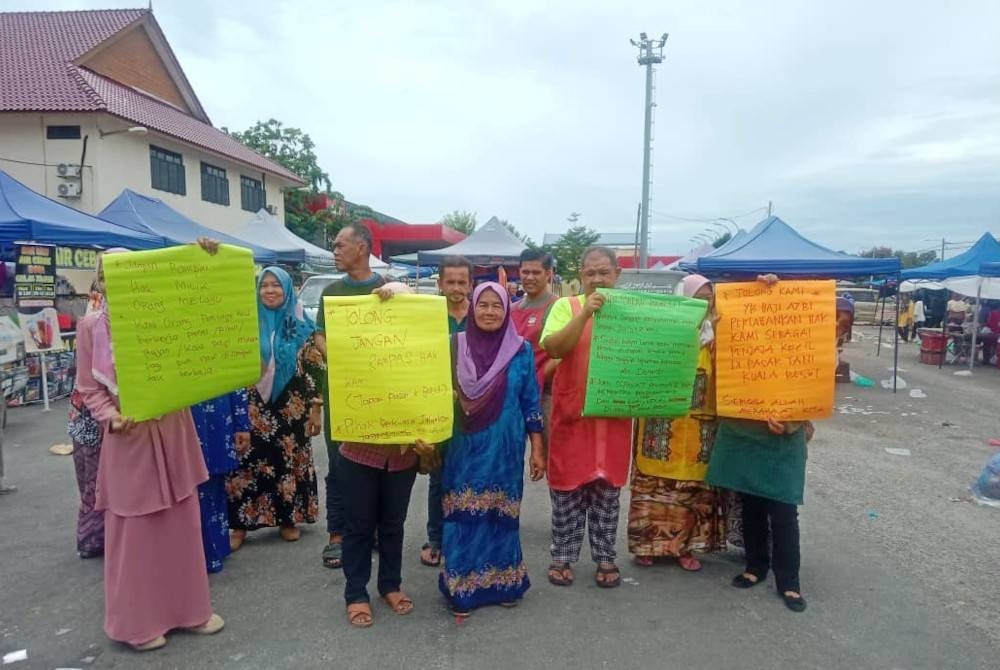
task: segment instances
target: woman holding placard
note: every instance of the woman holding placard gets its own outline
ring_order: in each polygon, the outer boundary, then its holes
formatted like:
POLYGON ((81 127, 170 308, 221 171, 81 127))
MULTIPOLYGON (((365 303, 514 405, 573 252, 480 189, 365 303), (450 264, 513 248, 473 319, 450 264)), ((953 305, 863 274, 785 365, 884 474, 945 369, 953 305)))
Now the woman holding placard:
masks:
POLYGON ((442 486, 444 568, 438 584, 456 616, 468 616, 473 608, 489 604, 516 605, 530 585, 519 540, 519 517, 523 490, 524 448, 526 435, 531 441, 530 479, 541 480, 545 471, 539 391, 532 348, 516 331, 511 319, 508 293, 499 283, 487 282, 476 288, 471 301, 466 331, 453 336, 458 415, 450 447, 445 457, 442 486))
POLYGON ((650 567, 656 558, 673 557, 685 571, 698 571, 703 567, 693 552, 717 552, 726 546, 726 519, 720 493, 704 482, 716 432, 714 366, 712 346, 714 342, 713 320, 714 316, 713 287, 709 280, 699 275, 691 275, 684 278, 680 287, 684 296, 708 301, 708 310, 699 335, 701 344, 690 416, 671 419, 639 419, 628 521, 628 546, 639 566, 650 567))
POLYGON ((315 323, 306 315, 293 289, 291 276, 278 266, 264 269, 258 281, 258 306, 262 375, 260 381, 249 389, 250 444, 236 447, 240 465, 228 478, 230 541, 233 552, 241 547, 248 531, 266 527, 279 527, 281 537, 288 542, 299 540, 298 523, 315 523, 318 513, 317 483, 310 439, 322 431, 320 387, 325 370, 324 356, 314 344, 315 323))
MULTIPOLYGON (((112 639, 127 643, 140 652, 164 647, 166 632, 177 629, 209 635, 222 629, 224 621, 213 613, 202 547, 197 486, 208 477, 190 410, 186 409, 141 423, 120 415, 117 378, 107 308, 103 307, 82 317, 77 328, 77 389, 88 411, 101 423, 104 432, 97 481, 96 508, 105 512, 105 633, 112 639)), ((103 263, 98 262, 99 291, 104 292, 103 263)), ((201 245, 211 252, 217 245, 205 240, 201 245)))

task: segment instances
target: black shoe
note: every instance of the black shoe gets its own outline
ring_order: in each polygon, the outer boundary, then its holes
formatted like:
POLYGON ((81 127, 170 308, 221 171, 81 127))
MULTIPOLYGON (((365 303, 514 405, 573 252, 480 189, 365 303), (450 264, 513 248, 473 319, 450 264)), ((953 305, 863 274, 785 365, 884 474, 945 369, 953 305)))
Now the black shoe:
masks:
POLYGON ((79 551, 78 555, 80 559, 88 559, 95 558, 103 556, 103 551, 99 550, 95 551, 79 551))
POLYGON ((801 596, 792 596, 784 594, 780 594, 787 608, 798 613, 805 611, 807 606, 806 600, 801 596))
POLYGON ((753 581, 746 577, 744 573, 741 573, 733 578, 731 582, 732 586, 743 589, 748 589, 758 585, 765 580, 762 578, 758 577, 757 581, 753 581))

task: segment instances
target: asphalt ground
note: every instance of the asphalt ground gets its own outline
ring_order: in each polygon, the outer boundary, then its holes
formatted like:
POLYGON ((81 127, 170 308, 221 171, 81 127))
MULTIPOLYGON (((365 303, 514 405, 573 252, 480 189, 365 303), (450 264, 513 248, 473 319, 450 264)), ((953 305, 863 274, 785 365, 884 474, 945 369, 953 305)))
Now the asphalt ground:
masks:
MULTIPOLYGON (((590 562, 579 563, 576 585, 562 589, 546 583, 550 508, 545 484, 527 484, 522 516, 522 542, 534 585, 519 608, 483 608, 460 626, 447 611, 437 588, 437 573, 417 561, 426 517, 426 477, 418 477, 407 525, 404 586, 417 603, 412 615, 398 618, 378 602, 374 607, 375 625, 366 631, 349 628, 344 614, 341 573, 323 568, 319 556, 326 539, 321 523, 306 529, 299 543, 286 544, 273 532, 257 532, 211 581, 213 600, 228 626, 217 636, 171 635, 166 649, 139 655, 103 636, 102 561, 77 559, 74 541, 77 494, 71 457, 50 455, 48 446, 65 441, 66 404, 57 402, 48 414, 36 407, 11 409, 4 451, 8 480, 21 490, 0 498, 0 655, 25 648, 29 658, 3 669, 106 668, 268 669, 273 668, 570 669, 591 668, 1000 668, 1000 510, 973 504, 967 490, 994 449, 986 441, 999 436, 1000 369, 977 369, 971 378, 917 363, 918 346, 900 345, 900 375, 907 387, 894 394, 879 383, 891 379, 892 348, 875 357, 874 331, 868 328, 846 353, 855 371, 876 381, 875 388, 839 385, 836 416, 819 424, 809 455, 806 503, 802 508, 802 588, 810 607, 801 615, 786 610, 772 584, 741 592, 728 584, 742 563, 733 553, 706 557, 702 573, 690 574, 669 563, 641 569, 630 562, 624 543, 626 491, 618 545, 625 584, 611 591, 595 587, 590 562), (890 454, 884 449, 909 449, 910 456, 890 454)), ((326 472, 325 451, 317 441, 316 458, 319 475, 326 472)))

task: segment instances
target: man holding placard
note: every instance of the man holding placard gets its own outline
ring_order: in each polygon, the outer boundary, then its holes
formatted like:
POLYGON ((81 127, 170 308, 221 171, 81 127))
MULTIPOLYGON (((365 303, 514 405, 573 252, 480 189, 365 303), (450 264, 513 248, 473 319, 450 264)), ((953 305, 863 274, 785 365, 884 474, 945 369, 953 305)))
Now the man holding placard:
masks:
MULTIPOLYGON (((317 330, 314 336, 316 344, 326 357, 327 353, 325 332, 326 328, 323 301, 326 297, 368 295, 385 285, 385 278, 371 270, 370 264, 372 240, 371 233, 365 225, 352 223, 342 227, 334 241, 334 256, 337 269, 347 274, 344 278, 334 281, 323 291, 317 316, 317 330)), ((340 459, 340 444, 331 438, 328 388, 324 400, 326 408, 323 432, 328 454, 328 473, 325 479, 328 542, 322 553, 323 566, 333 569, 342 568, 342 541, 346 523, 344 517, 342 496, 337 481, 337 469, 340 459)))
POLYGON ((581 258, 581 282, 584 295, 559 299, 551 308, 541 336, 541 345, 551 357, 561 361, 555 373, 552 390, 553 406, 548 462, 548 475, 552 505, 552 560, 547 577, 554 585, 569 586, 574 580, 572 566, 578 559, 588 522, 592 557, 597 565, 595 581, 602 588, 618 587, 621 582, 620 572, 615 563, 620 488, 627 482, 631 452, 632 419, 583 417, 594 315, 604 304, 604 296, 597 292, 597 288, 613 288, 621 271, 614 252, 606 247, 590 247, 581 258))

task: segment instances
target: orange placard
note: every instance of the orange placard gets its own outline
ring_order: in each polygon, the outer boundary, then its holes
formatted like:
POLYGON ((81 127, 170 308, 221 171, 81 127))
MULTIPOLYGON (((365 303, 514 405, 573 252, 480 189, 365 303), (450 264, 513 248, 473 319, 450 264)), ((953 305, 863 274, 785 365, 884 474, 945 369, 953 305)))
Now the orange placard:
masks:
POLYGON ((720 316, 716 337, 717 411, 719 416, 761 420, 772 418, 784 420, 804 420, 830 417, 833 411, 836 362, 836 332, 835 281, 781 281, 769 286, 761 282, 716 284, 717 309, 720 316))

